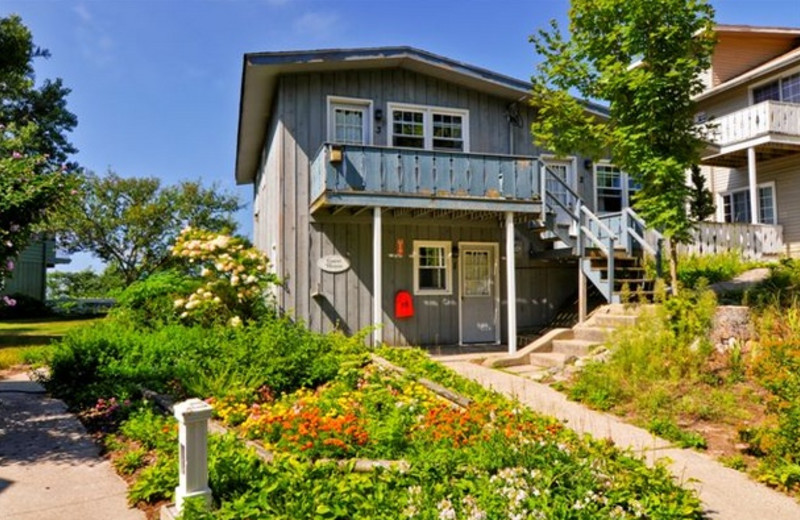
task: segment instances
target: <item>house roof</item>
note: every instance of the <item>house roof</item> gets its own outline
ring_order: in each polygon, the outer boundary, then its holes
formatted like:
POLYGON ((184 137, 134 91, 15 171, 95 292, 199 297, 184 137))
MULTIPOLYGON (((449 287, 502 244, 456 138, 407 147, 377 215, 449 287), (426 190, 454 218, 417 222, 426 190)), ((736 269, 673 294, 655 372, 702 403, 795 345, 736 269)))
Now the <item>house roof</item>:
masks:
MULTIPOLYGON (((320 72, 346 69, 351 70, 399 67, 442 79, 493 95, 514 100, 526 97, 530 94, 531 83, 415 48, 404 46, 371 48, 310 50, 248 53, 244 55, 240 100, 235 173, 237 184, 248 184, 254 181, 270 117, 278 79, 283 74, 303 72, 320 72)), ((587 111, 603 116, 607 115, 607 108, 584 100, 587 111)))
POLYGON ((749 35, 757 36, 784 37, 788 39, 794 39, 800 37, 800 28, 792 27, 760 26, 724 24, 723 24, 719 24, 714 27, 715 32, 719 33, 749 35))

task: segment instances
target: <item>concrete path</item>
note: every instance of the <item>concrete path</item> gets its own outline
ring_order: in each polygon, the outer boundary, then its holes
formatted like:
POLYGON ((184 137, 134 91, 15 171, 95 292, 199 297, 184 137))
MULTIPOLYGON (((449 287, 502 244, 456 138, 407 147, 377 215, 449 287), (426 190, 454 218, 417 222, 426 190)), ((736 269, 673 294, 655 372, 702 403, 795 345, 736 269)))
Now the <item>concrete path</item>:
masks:
POLYGON ((556 417, 566 422, 567 426, 580 433, 587 433, 598 439, 611 439, 618 447, 629 448, 641 455, 651 464, 657 459, 666 458, 672 461, 668 466, 677 479, 686 487, 696 489, 707 510, 709 518, 723 520, 800 520, 800 505, 791 498, 755 482, 742 473, 723 466, 706 455, 694 451, 671 447, 670 443, 653 435, 646 431, 625 423, 611 415, 590 410, 577 403, 569 401, 564 395, 545 385, 517 376, 464 361, 442 361, 463 376, 510 397, 517 398, 520 402, 541 413, 556 417))
POLYGON ((140 511, 128 508, 126 498, 126 485, 116 474, 108 461, 100 457, 97 448, 74 415, 67 412, 64 403, 46 396, 41 386, 29 380, 25 374, 18 374, 0 381, 0 519, 7 520, 143 520, 145 515, 140 511))

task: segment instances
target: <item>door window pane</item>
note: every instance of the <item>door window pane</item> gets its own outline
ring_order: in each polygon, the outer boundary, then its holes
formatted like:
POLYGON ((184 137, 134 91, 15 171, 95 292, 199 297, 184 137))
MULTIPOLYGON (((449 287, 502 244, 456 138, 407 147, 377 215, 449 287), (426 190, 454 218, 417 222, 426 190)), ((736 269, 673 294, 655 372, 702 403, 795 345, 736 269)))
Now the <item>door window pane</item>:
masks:
POLYGON ((780 101, 780 88, 779 81, 775 81, 773 82, 753 89, 753 102, 754 104, 769 100, 780 101))
POLYGON ((464 285, 463 289, 465 297, 474 296, 491 296, 491 276, 490 255, 488 251, 464 251, 462 256, 461 267, 463 269, 464 285))
POLYGON ((774 197, 773 189, 772 185, 760 186, 758 190, 759 200, 759 222, 766 224, 776 224, 774 197))
POLYGON ((800 103, 800 72, 781 79, 781 100, 785 102, 796 103, 800 103))

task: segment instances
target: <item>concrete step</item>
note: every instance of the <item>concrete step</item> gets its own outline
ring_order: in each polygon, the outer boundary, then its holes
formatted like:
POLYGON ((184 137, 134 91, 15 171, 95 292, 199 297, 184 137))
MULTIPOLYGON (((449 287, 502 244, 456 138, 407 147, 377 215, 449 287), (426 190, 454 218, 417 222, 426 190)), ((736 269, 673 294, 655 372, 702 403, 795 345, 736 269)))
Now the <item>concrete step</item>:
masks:
POLYGON ((574 339, 592 341, 600 343, 605 342, 608 337, 615 329, 614 327, 603 327, 584 325, 578 325, 573 328, 574 339))
POLYGON ((639 316, 632 315, 610 314, 598 314, 594 317, 597 325, 603 327, 608 327, 631 326, 635 324, 639 316))
POLYGON ((502 370, 521 376, 525 377, 542 372, 545 368, 543 366, 539 366, 527 364, 523 365, 506 367, 502 370))
POLYGON ((595 341, 576 339, 560 340, 554 340, 552 344, 553 353, 561 353, 574 356, 587 356, 591 348, 599 344, 599 342, 595 341))
POLYGON ((562 366, 574 357, 574 356, 559 352, 543 352, 539 353, 531 353, 529 356, 529 364, 538 367, 543 367, 547 368, 551 367, 562 366))

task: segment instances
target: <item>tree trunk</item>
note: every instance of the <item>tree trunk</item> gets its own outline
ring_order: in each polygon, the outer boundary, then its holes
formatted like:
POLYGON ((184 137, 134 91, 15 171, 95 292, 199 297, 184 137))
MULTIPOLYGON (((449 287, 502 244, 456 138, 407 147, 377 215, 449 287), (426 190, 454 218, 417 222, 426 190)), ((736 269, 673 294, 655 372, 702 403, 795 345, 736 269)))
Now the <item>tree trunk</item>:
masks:
POLYGON ((667 239, 669 254, 669 265, 671 285, 672 294, 677 296, 679 289, 677 270, 678 258, 677 245, 672 238, 667 239))

